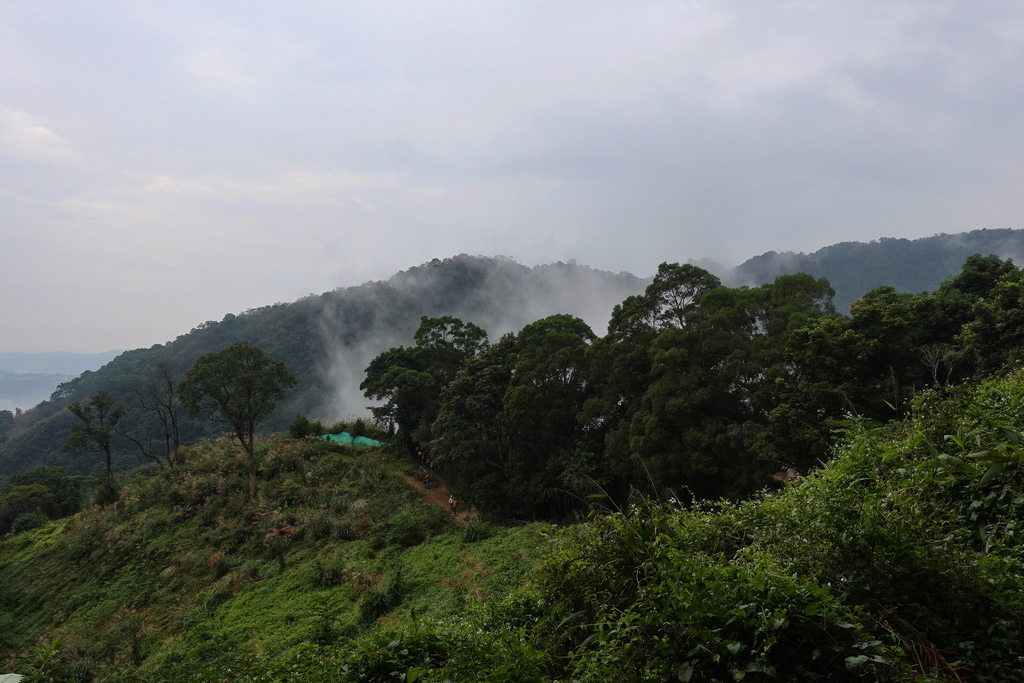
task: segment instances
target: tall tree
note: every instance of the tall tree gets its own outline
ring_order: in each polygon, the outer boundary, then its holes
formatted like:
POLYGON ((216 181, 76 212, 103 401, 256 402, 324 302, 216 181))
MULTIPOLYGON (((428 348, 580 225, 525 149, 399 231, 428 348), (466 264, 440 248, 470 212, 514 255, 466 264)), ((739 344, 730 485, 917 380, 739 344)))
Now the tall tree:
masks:
POLYGON ((383 402, 382 406, 372 409, 379 421, 396 424, 402 437, 409 446, 413 441, 426 442, 432 439, 431 426, 438 414, 441 393, 467 361, 488 347, 486 333, 479 327, 450 316, 434 318, 423 316, 419 327, 414 336, 416 343, 415 347, 393 347, 374 358, 367 368, 365 380, 359 385, 366 397, 383 402))
POLYGON ((687 315, 696 308, 702 295, 721 285, 719 278, 703 269, 691 264, 677 264, 661 263, 652 282, 645 291, 645 295, 653 304, 655 315, 662 329, 685 326, 687 315))
POLYGON ((241 342, 221 350, 200 356, 178 387, 182 402, 192 416, 205 409, 211 409, 211 419, 228 424, 232 428, 234 436, 245 452, 249 471, 249 492, 251 497, 257 496, 258 461, 256 456, 255 437, 256 425, 271 414, 276 405, 298 383, 283 362, 268 357, 260 348, 241 342))
POLYGON ((589 376, 590 360, 589 353, 596 336, 584 320, 562 313, 544 318, 524 327, 517 337, 511 381, 503 399, 512 437, 508 491, 522 514, 545 515, 556 511, 560 503, 554 489, 578 493, 581 482, 601 466, 578 448, 584 431, 579 416, 593 389, 589 376))
MULTIPOLYGON (((609 460, 636 484, 683 492, 684 488, 699 497, 738 496, 748 493, 767 464, 760 461, 759 443, 779 446, 789 435, 782 434, 771 424, 793 373, 785 354, 787 339, 806 322, 833 312, 831 288, 826 280, 800 274, 783 276, 757 288, 719 286, 705 290, 653 337, 641 332, 630 337, 647 341, 648 372, 639 380, 626 373, 610 374, 620 388, 616 393, 632 405, 632 410, 620 410, 620 423, 606 438, 609 460)), ((618 408, 624 401, 611 404, 618 408)))
POLYGON ((560 492, 589 493, 591 477, 600 478, 602 463, 598 453, 580 447, 586 431, 578 417, 591 391, 589 352, 595 336, 583 320, 567 315, 553 315, 528 325, 517 335, 509 334, 468 362, 443 392, 438 418, 434 424, 432 446, 438 462, 455 488, 471 496, 474 503, 487 514, 519 518, 557 513, 566 499, 560 492))
POLYGON ((508 479, 513 435, 502 401, 511 382, 516 340, 514 333, 507 333, 497 342, 470 360, 443 392, 438 416, 433 427, 432 451, 439 466, 443 468, 449 484, 486 513, 495 516, 507 516, 513 514, 505 488, 508 479))
POLYGON ((595 389, 580 416, 592 438, 604 444, 608 455, 607 468, 616 477, 604 483, 607 493, 622 500, 628 492, 628 484, 635 463, 629 455, 629 424, 652 380, 652 345, 659 334, 669 330, 679 330, 688 325, 687 320, 699 306, 701 298, 720 286, 719 279, 707 271, 691 264, 666 263, 659 264, 658 273, 642 295, 630 296, 613 309, 606 336, 595 343, 592 350, 591 379, 595 389))
POLYGON ((64 451, 81 451, 102 452, 105 457, 105 474, 99 497, 100 504, 104 505, 114 502, 117 495, 113 477, 111 443, 117 425, 126 413, 124 404, 116 401, 106 390, 95 393, 86 400, 72 403, 67 408, 82 423, 73 425, 64 446, 64 451))
POLYGON ((140 405, 156 422, 157 426, 154 431, 148 422, 141 423, 134 429, 123 428, 123 423, 119 427, 119 433, 137 446, 145 457, 155 462, 161 467, 165 464, 172 467, 178 460, 180 441, 180 407, 176 390, 176 384, 170 367, 165 363, 159 363, 151 371, 141 387, 135 390, 140 405))
POLYGON ((485 349, 488 344, 486 332, 475 324, 466 322, 451 316, 443 316, 435 318, 423 316, 419 327, 414 336, 424 369, 435 377, 440 384, 445 385, 453 379, 456 372, 470 359, 485 349))
POLYGON ((15 421, 15 416, 10 410, 0 410, 0 441, 2 441, 10 429, 13 428, 15 421))
POLYGON ((992 376, 1024 361, 1024 270, 1013 269, 998 278, 987 297, 978 299, 972 308, 974 318, 964 326, 960 338, 963 356, 973 370, 980 376, 992 376))

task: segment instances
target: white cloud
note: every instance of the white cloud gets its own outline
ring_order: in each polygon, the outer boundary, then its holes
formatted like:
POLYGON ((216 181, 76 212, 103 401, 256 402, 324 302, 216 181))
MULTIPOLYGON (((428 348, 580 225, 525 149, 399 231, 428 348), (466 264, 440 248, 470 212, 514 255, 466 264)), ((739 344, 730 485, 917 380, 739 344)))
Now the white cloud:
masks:
POLYGON ((77 161, 78 155, 71 143, 43 124, 40 120, 26 112, 8 108, 0 108, 0 153, 30 160, 57 163, 67 163, 77 161))

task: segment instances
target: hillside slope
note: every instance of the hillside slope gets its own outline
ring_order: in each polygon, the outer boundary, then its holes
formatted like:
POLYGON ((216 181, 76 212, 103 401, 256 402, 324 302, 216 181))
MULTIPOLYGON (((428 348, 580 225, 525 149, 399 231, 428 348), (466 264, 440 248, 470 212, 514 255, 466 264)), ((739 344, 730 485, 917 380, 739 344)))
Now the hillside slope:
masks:
POLYGON ((261 447, 263 471, 259 498, 246 497, 246 478, 234 447, 224 441, 189 450, 187 463, 174 470, 141 474, 126 488, 116 509, 95 509, 0 542, 0 670, 12 670, 26 656, 38 667, 48 666, 75 680, 233 680, 228 672, 276 662, 310 646, 367 636, 383 625, 419 618, 446 619, 458 614, 469 605, 510 592, 544 547, 537 528, 499 529, 475 523, 455 525, 450 513, 435 506, 402 478, 417 471, 411 460, 398 460, 390 450, 353 450, 316 441, 277 440, 261 447), (52 661, 46 664, 30 653, 55 641, 52 661))
MULTIPOLYGON (((328 421, 365 413, 366 401, 357 387, 371 358, 390 347, 409 343, 423 316, 450 315, 475 322, 495 337, 549 314, 566 312, 590 320, 598 327, 605 325, 613 307, 626 297, 643 290, 645 282, 629 274, 614 274, 573 264, 556 264, 531 268, 506 260, 462 255, 402 271, 390 279, 309 296, 288 304, 280 303, 207 322, 166 344, 124 352, 95 372, 87 372, 58 388, 51 398, 19 416, 5 443, 0 440, 0 483, 13 472, 42 465, 62 465, 74 473, 89 473, 99 465, 92 454, 62 453, 61 448, 74 419, 63 409, 72 401, 82 400, 103 389, 130 406, 138 405, 136 392, 162 363, 179 381, 199 356, 240 341, 249 342, 285 364, 298 380, 298 390, 280 405, 263 429, 282 431, 297 413, 328 421)), ((182 421, 182 438, 185 443, 218 436, 222 428, 202 419, 182 421)), ((121 443, 116 454, 116 467, 126 469, 144 462, 133 448, 121 443)))
POLYGON ((778 492, 736 504, 722 502, 691 507, 637 497, 627 510, 601 513, 565 530, 537 524, 507 530, 453 522, 400 477, 413 473, 412 461, 307 442, 279 441, 267 445, 261 498, 249 501, 233 448, 223 442, 191 452, 191 461, 176 472, 137 478, 116 510, 94 510, 0 542, 0 656, 45 680, 290 682, 478 681, 505 683, 636 681, 973 681, 997 683, 1024 680, 1024 547, 1019 526, 1024 512, 1024 374, 1019 371, 979 386, 922 393, 914 406, 914 418, 880 428, 854 421, 835 460, 778 492))

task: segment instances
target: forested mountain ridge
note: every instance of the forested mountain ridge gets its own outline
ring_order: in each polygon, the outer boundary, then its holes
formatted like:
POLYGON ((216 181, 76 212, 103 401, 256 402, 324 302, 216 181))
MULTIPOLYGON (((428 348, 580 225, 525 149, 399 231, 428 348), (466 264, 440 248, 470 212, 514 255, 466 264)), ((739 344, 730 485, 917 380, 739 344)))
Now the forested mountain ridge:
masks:
MULTIPOLYGON (((626 273, 614 274, 569 262, 529 268, 507 259, 461 255, 401 271, 388 280, 372 282, 224 316, 221 321, 209 321, 168 343, 124 352, 99 369, 60 385, 49 400, 19 415, 0 437, 0 482, 16 471, 42 465, 61 465, 76 473, 87 473, 96 467, 96 457, 60 451, 74 418, 63 408, 104 389, 126 404, 138 404, 137 391, 151 381, 162 365, 179 381, 199 356, 243 340, 261 348, 270 356, 283 361, 298 380, 298 388, 263 427, 271 431, 281 431, 297 413, 330 420, 365 413, 366 402, 358 389, 367 363, 382 350, 405 342, 419 325, 421 316, 452 315, 480 321, 494 334, 519 328, 538 317, 567 311, 602 325, 614 304, 643 289, 644 281, 626 273)), ((181 437, 184 443, 221 433, 216 425, 205 421, 183 420, 181 437)), ((114 457, 120 469, 145 462, 133 447, 121 442, 114 457)))
POLYGON ((1012 259, 1019 264, 1024 256, 1024 230, 1004 229, 982 230, 955 234, 941 234, 919 239, 884 238, 870 242, 845 242, 825 247, 810 254, 772 251, 749 259, 730 271, 721 273, 723 280, 734 285, 751 284, 756 285, 769 282, 779 275, 800 272, 828 279, 836 293, 834 299, 837 310, 847 312, 851 304, 868 291, 881 285, 891 285, 899 292, 916 293, 933 290, 960 267, 968 256, 975 254, 994 255, 1012 259))
MULTIPOLYGON (((408 343, 423 316, 452 316, 481 326, 493 340, 552 314, 571 314, 601 333, 615 305, 641 292, 649 282, 626 273, 613 274, 569 262, 529 268, 504 258, 487 258, 462 255, 413 267, 390 278, 225 316, 221 321, 209 321, 168 343, 124 352, 101 368, 61 385, 49 400, 0 426, 0 482, 16 471, 44 464, 68 466, 72 472, 85 473, 98 466, 95 458, 60 451, 74 418, 63 408, 104 389, 126 404, 138 403, 137 392, 161 365, 179 380, 199 356, 240 341, 250 342, 285 363, 298 380, 298 388, 264 427, 272 431, 283 429, 297 413, 328 420, 364 413, 366 402, 357 388, 370 361, 384 349, 408 343)), ((724 280, 766 284, 787 267, 805 269, 818 276, 847 283, 836 301, 854 300, 879 284, 892 284, 899 290, 916 292, 934 289, 963 263, 962 253, 1009 255, 1020 254, 1022 231, 985 230, 957 235, 943 235, 916 241, 885 239, 869 244, 848 243, 824 249, 809 256, 768 254, 749 261, 724 280)), ((185 443, 220 433, 210 422, 184 420, 181 435, 185 443)), ((144 462, 133 448, 122 442, 116 450, 117 467, 124 469, 144 462)), ((139 415, 128 417, 128 428, 139 415)))

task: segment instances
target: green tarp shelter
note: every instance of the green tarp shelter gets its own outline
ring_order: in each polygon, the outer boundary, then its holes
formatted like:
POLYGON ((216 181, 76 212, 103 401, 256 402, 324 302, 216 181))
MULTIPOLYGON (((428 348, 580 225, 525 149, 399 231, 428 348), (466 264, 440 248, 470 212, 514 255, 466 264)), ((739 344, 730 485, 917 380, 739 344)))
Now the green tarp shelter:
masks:
POLYGON ((348 431, 335 434, 329 434, 311 437, 312 438, 359 447, 379 447, 385 445, 381 442, 364 436, 352 436, 348 431))

